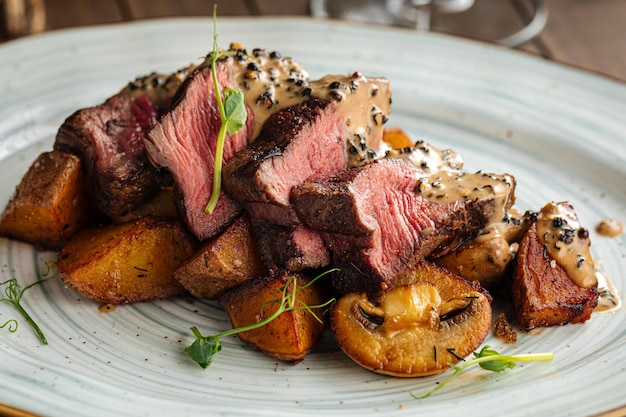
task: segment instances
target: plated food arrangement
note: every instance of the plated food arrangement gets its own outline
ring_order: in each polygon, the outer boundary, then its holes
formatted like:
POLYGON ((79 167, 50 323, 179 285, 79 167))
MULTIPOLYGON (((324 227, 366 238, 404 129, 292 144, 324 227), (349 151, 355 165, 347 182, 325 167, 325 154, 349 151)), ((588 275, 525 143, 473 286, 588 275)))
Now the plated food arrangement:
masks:
MULTIPOLYGON (((385 129, 392 103, 389 81, 356 73, 311 80, 305 68, 279 53, 232 44, 225 52, 215 47, 203 63, 168 74, 151 74, 137 79, 98 106, 77 110, 60 126, 52 151, 42 153, 22 180, 0 218, 0 234, 59 252, 55 266, 67 287, 98 303, 115 304, 152 301, 186 293, 220 301, 235 328, 248 327, 276 315, 272 322, 238 334, 243 341, 275 358, 296 363, 312 350, 325 329, 330 308, 330 327, 345 353, 368 370, 396 376, 423 376, 439 373, 476 351, 488 334, 492 323, 489 288, 505 293, 519 327, 526 329, 587 322, 602 295, 616 306, 619 300, 611 287, 598 287, 597 269, 589 251, 589 231, 580 224, 574 208, 567 202, 550 202, 539 210, 523 213, 514 208, 516 180, 512 174, 464 173, 462 157, 450 149, 440 150, 423 141, 414 141, 400 129, 385 129), (292 298, 289 311, 275 315, 282 287, 292 298), (312 280, 323 268, 332 268, 330 285, 312 280)), ((189 348, 196 362, 199 348, 189 348)))
MULTIPOLYGON (((155 93, 145 86, 169 85, 176 78, 176 103, 163 113, 130 121, 116 114, 105 130, 109 133, 131 134, 123 154, 133 156, 138 131, 148 152, 146 172, 154 168, 157 174, 114 177, 112 168, 96 182, 88 182, 87 198, 70 199, 86 202, 88 217, 69 216, 79 222, 74 231, 67 232, 69 221, 48 220, 46 226, 60 225, 56 247, 33 243, 59 251, 58 261, 66 284, 98 304, 124 304, 189 294, 199 299, 219 300, 235 328, 260 319, 270 308, 292 277, 299 276, 296 291, 324 271, 334 270, 313 283, 319 293, 302 304, 315 307, 337 299, 329 311, 332 323, 325 340, 333 334, 347 355, 371 371, 400 376, 418 376, 441 372, 476 351, 492 328, 491 301, 518 300, 505 309, 514 328, 522 335, 532 328, 586 320, 602 295, 595 282, 576 284, 565 262, 545 252, 546 240, 554 237, 557 246, 572 243, 576 268, 596 264, 588 253, 588 230, 568 202, 550 203, 522 212, 515 202, 515 188, 525 180, 511 173, 466 172, 459 154, 414 139, 385 120, 394 114, 372 105, 364 114, 381 131, 363 140, 362 132, 374 129, 350 123, 355 130, 344 129, 352 113, 338 110, 339 103, 354 103, 351 98, 331 91, 372 91, 370 82, 385 83, 382 77, 371 79, 357 72, 311 80, 300 65, 293 82, 294 101, 266 113, 271 122, 256 128, 250 119, 233 137, 249 130, 255 139, 230 155, 237 146, 225 141, 222 191, 214 214, 225 213, 225 226, 207 226, 202 217, 211 194, 214 144, 175 160, 197 142, 182 126, 192 126, 194 132, 203 130, 187 106, 175 118, 170 111, 190 100, 180 89, 202 80, 200 103, 209 103, 230 86, 241 92, 242 82, 220 82, 220 87, 211 91, 210 72, 206 63, 171 74, 156 74, 134 81, 122 90, 141 111, 149 107, 137 91, 155 93), (424 341, 427 362, 436 357, 441 362, 432 368, 367 361, 357 350, 367 344, 351 330, 339 330, 344 324, 353 325, 374 337, 399 341, 408 324, 422 329, 416 340, 424 341), (532 305, 547 294, 529 295, 528 281, 542 277, 528 270, 558 271, 560 288, 552 294, 562 296, 564 287, 572 289, 569 307, 554 297, 554 307, 532 305), (146 203, 114 213, 132 198, 104 198, 99 203, 95 196, 132 194, 135 199, 155 178, 157 183, 146 203), (158 134, 163 141, 170 134, 170 143, 149 143, 141 125, 146 121, 169 123, 158 134), (112 286, 92 278, 91 269, 101 275, 124 268, 132 272, 112 286), (193 187, 184 188, 197 169, 207 181, 198 186, 203 196, 195 199, 193 187), (316 172, 324 159, 345 164, 334 172, 316 172), (475 339, 471 343, 451 337, 455 331, 475 339), (142 185, 123 184, 121 179, 140 178, 142 185), (327 131, 351 141, 326 140, 327 131), (505 221, 490 221, 499 208, 505 221), (133 247, 140 247, 144 258, 136 257, 133 247), (234 216, 221 204, 240 210, 234 216), (435 331, 437 322, 442 323, 447 331, 435 331), (368 89, 350 88, 352 81, 368 89), (417 220, 421 212, 432 216, 417 220), (476 330, 468 335, 463 326, 476 330)), ((242 340, 277 358, 298 363, 315 345, 323 329, 313 317, 323 318, 327 306, 314 311, 300 310, 287 320, 309 330, 304 334, 278 335, 286 326, 275 321, 274 344, 264 347, 263 336, 242 340), (293 345, 297 354, 275 351, 293 345)), ((73 151, 56 149, 43 152, 30 171, 52 161, 52 172, 70 161, 84 167, 84 154, 72 159, 73 151)), ((288 60, 266 50, 245 51, 237 44, 231 57, 219 61, 220 66, 239 55, 277 61, 288 60)), ((250 103, 282 102, 280 94, 264 94, 257 89, 252 100, 247 96, 248 117, 257 116, 250 103)), ((71 122, 104 104, 78 111, 63 123, 66 147, 70 136, 82 136, 71 122)), ((254 78, 250 71, 264 78, 272 67, 248 68, 250 62, 243 61, 238 76, 254 78)), ((82 187, 60 175, 61 201, 69 201, 63 194, 82 187)), ((24 186, 20 194, 33 189, 41 197, 41 189, 24 186)), ((190 320, 188 324, 202 328, 202 320, 190 320)), ((410 357, 386 352, 385 357, 410 357)))

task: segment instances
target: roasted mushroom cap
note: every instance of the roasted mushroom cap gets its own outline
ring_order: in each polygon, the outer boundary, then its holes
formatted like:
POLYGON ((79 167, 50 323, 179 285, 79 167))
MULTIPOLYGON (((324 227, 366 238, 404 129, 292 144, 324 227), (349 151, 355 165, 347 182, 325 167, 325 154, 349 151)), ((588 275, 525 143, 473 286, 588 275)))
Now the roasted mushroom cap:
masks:
POLYGON ((332 330, 343 351, 356 362, 365 368, 378 373, 404 377, 426 376, 441 372, 463 359, 478 348, 489 332, 492 312, 489 295, 481 288, 427 261, 419 264, 401 279, 403 284, 385 293, 377 303, 370 301, 365 294, 351 293, 340 298, 332 308, 330 317, 332 330))

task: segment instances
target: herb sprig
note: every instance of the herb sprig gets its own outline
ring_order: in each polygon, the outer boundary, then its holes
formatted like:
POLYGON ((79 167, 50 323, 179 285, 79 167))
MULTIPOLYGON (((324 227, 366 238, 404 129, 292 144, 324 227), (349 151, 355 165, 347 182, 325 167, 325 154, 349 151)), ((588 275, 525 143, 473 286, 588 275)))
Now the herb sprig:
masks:
POLYGON ((213 48, 210 59, 212 78, 215 92, 215 96, 221 122, 216 145, 212 190, 210 198, 205 210, 206 214, 211 214, 217 205, 221 191, 221 182, 223 162, 223 152, 226 133, 232 135, 239 131, 243 126, 247 118, 247 112, 245 102, 245 98, 242 92, 227 87, 221 94, 216 72, 216 63, 222 57, 234 54, 234 51, 224 51, 220 52, 218 44, 217 25, 217 5, 214 5, 213 14, 214 25, 213 44, 213 48))
MULTIPOLYGON (((29 289, 37 285, 39 285, 55 277, 56 275, 43 279, 41 279, 22 288, 19 285, 16 278, 12 278, 0 283, 0 286, 6 286, 4 289, 5 297, 0 299, 0 302, 8 302, 21 314, 24 319, 34 330, 43 345, 47 345, 48 342, 40 327, 21 304, 22 298, 25 292, 29 289)), ((13 333, 17 331, 19 325, 17 320, 13 319, 10 319, 3 323, 0 327, 1 328, 8 326, 8 330, 13 333)), ((47 271, 43 275, 47 275, 47 271)))
POLYGON ((550 361, 554 358, 554 354, 549 352, 541 353, 510 355, 502 355, 487 344, 478 352, 474 352, 475 359, 469 361, 461 365, 450 365, 455 371, 441 383, 433 389, 423 394, 418 396, 411 393, 412 397, 418 400, 425 399, 435 392, 441 389, 445 386, 461 372, 471 366, 478 365, 483 369, 494 372, 502 372, 508 369, 514 368, 517 362, 546 361, 550 361))
POLYGON ((332 269, 322 273, 302 286, 297 286, 297 277, 292 274, 278 293, 278 298, 263 304, 262 311, 267 305, 278 304, 277 309, 270 315, 264 319, 250 325, 234 328, 215 335, 203 336, 195 326, 190 328, 195 337, 195 341, 189 346, 185 350, 192 360, 204 369, 211 365, 214 356, 221 351, 222 345, 220 341, 221 338, 252 330, 257 329, 269 323, 285 312, 300 310, 305 310, 321 322, 321 318, 317 316, 313 310, 326 308, 336 300, 332 298, 322 304, 316 305, 308 305, 302 302, 298 297, 298 292, 313 284, 316 281, 329 273, 337 271, 337 269, 332 269))

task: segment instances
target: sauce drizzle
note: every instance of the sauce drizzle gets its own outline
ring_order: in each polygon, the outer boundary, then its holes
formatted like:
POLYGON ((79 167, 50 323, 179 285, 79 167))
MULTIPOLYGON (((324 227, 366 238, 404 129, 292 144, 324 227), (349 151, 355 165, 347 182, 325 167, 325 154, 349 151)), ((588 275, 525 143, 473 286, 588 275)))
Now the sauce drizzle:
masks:
POLYGON ((600 235, 606 237, 617 237, 623 233, 624 227, 622 223, 618 219, 614 218, 610 218, 604 219, 596 226, 596 232, 600 235))
POLYGON ((556 203, 552 202, 543 207, 538 214, 536 224, 538 237, 551 257, 565 269, 570 279, 579 286, 585 288, 590 288, 596 285, 598 281, 595 272, 594 263, 589 250, 590 244, 588 231, 579 224, 578 218, 571 204, 564 202, 556 203))

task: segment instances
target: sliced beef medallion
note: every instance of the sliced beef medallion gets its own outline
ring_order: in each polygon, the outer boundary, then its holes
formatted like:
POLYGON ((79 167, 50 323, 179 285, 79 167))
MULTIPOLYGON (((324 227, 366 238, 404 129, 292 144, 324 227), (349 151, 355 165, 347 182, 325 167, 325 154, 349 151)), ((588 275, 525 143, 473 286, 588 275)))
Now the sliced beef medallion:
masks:
POLYGON ((328 253, 316 231, 303 227, 291 207, 289 201, 292 188, 305 182, 321 181, 347 169, 351 165, 363 163, 376 157, 377 150, 381 147, 383 125, 390 110, 390 91, 386 80, 366 77, 357 73, 347 76, 328 76, 316 81, 310 81, 301 93, 310 99, 283 109, 271 115, 264 124, 259 135, 252 144, 237 154, 225 167, 223 179, 229 195, 243 204, 252 217, 254 224, 262 224, 267 233, 259 233, 259 246, 264 257, 270 265, 286 268, 303 268, 323 266, 322 260, 329 260, 328 253), (275 251, 277 235, 281 237, 278 241, 286 241, 290 249, 285 252, 275 251))
POLYGON ((166 173, 154 167, 149 163, 143 143, 143 137, 155 124, 159 116, 164 110, 189 70, 183 69, 173 74, 165 75, 154 73, 131 82, 126 88, 99 105, 79 110, 67 118, 58 131, 53 149, 80 156, 85 168, 90 190, 100 210, 105 214, 113 217, 123 215, 155 196, 161 187, 168 179, 166 173))
MULTIPOLYGON (((167 169, 174 179, 181 211, 188 226, 198 239, 204 240, 223 230, 240 212, 240 205, 222 193, 215 209, 211 214, 204 212, 212 191, 215 154, 218 134, 221 124, 210 67, 204 67, 191 75, 181 88, 173 106, 160 120, 147 135, 144 142, 151 161, 157 166, 167 169)), ((228 161, 237 151, 245 147, 250 141, 254 116, 250 113, 242 129, 231 136, 227 134, 224 144, 224 161, 228 161)), ((222 62, 216 69, 220 89, 236 87, 236 74, 232 67, 222 62)))
POLYGON ((334 103, 324 100, 312 99, 301 104, 287 108, 272 115, 265 124, 259 137, 248 147, 237 154, 224 169, 224 180, 225 186, 231 196, 245 205, 248 210, 255 219, 264 219, 274 224, 285 226, 295 224, 297 220, 289 206, 289 195, 294 186, 308 181, 323 180, 347 168, 348 162, 344 130, 344 122, 337 112, 334 103))
POLYGON ((224 182, 229 194, 246 207, 253 217, 262 218, 279 225, 289 225, 297 222, 289 203, 290 192, 293 187, 305 182, 324 180, 352 165, 358 165, 378 157, 382 143, 383 125, 390 111, 390 100, 391 94, 387 80, 366 77, 356 73, 349 76, 338 76, 330 75, 315 81, 310 81, 300 93, 311 98, 303 102, 283 109, 271 115, 264 124, 259 135, 251 145, 237 154, 224 170, 224 182))
MULTIPOLYGON (((211 72, 210 59, 206 59, 180 89, 170 110, 160 120, 146 137, 145 144, 151 160, 155 165, 167 169, 173 177, 179 198, 180 209, 190 230, 201 240, 206 240, 223 230, 240 212, 241 205, 222 191, 215 210, 210 214, 204 212, 212 191, 217 138, 221 123, 216 101, 216 94, 211 72)), ((299 65, 288 58, 283 58, 276 52, 268 53, 262 49, 255 49, 251 56, 239 45, 233 44, 225 56, 216 62, 216 71, 220 92, 229 87, 244 94, 248 116, 243 127, 233 135, 227 135, 224 145, 223 161, 227 166, 229 160, 252 141, 269 115, 283 107, 300 102, 306 98, 300 93, 309 75, 299 65)))
POLYGON ((482 173, 468 174, 451 171, 441 171, 427 176, 407 159, 383 159, 344 172, 325 182, 307 183, 294 188, 291 198, 292 205, 299 218, 308 227, 320 231, 333 256, 333 263, 341 269, 334 279, 334 285, 341 292, 365 292, 373 296, 393 287, 404 269, 423 259, 440 256, 471 238, 492 219, 502 219, 513 201, 514 179, 507 175, 498 176, 482 173))

